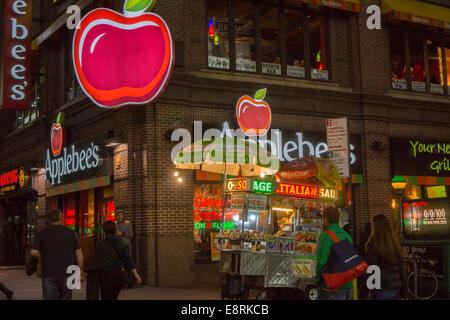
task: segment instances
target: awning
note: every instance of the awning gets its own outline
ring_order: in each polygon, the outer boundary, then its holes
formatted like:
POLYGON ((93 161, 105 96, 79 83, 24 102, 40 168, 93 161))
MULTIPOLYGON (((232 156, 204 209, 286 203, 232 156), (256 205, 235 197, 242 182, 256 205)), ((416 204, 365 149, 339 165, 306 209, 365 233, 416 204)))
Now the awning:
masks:
POLYGON ((46 190, 46 196, 49 197, 56 196, 62 194, 70 193, 100 187, 106 186, 110 185, 111 181, 110 176, 103 176, 94 178, 73 183, 65 185, 50 188, 46 190))
POLYGON ((385 16, 387 21, 399 20, 421 24, 450 30, 450 8, 432 4, 411 0, 382 0, 382 12, 385 16))
POLYGON ((355 12, 361 12, 361 4, 359 0, 300 0, 300 2, 311 4, 319 6, 323 6, 332 8, 355 12))
POLYGON ((426 176, 403 176, 408 184, 413 185, 450 185, 450 177, 446 177, 426 176))

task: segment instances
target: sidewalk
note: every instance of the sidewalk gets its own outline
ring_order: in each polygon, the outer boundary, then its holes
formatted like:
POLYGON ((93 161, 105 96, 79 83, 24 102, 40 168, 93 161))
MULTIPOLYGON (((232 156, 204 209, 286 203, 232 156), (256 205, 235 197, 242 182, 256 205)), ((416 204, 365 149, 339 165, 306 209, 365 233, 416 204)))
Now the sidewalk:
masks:
MULTIPOLYGON (((212 300, 221 299, 220 288, 168 288, 158 287, 140 286, 130 290, 122 290, 118 300, 212 300)), ((24 267, 18 268, 0 268, 0 281, 4 283, 8 288, 14 291, 13 300, 42 300, 41 279, 33 275, 29 277, 26 275, 24 267)), ((73 300, 85 300, 85 283, 83 280, 82 285, 82 289, 78 290, 73 290, 73 300)), ((6 297, 0 291, 0 300, 6 300, 6 297)))

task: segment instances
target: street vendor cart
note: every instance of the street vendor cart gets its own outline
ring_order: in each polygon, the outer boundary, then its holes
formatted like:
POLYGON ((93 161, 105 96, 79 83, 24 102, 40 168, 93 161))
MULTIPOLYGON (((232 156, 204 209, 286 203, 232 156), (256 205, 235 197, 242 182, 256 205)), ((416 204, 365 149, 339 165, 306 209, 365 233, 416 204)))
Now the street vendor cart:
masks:
POLYGON ((313 300, 317 298, 315 283, 316 254, 319 236, 322 231, 322 211, 335 203, 340 185, 339 173, 333 163, 327 159, 306 158, 294 161, 283 167, 275 176, 268 178, 248 178, 226 179, 225 184, 225 202, 223 219, 234 222, 227 227, 223 227, 218 238, 221 250, 220 271, 225 274, 222 290, 222 298, 247 298, 251 296, 262 299, 288 288, 299 289, 307 294, 308 298, 313 300))

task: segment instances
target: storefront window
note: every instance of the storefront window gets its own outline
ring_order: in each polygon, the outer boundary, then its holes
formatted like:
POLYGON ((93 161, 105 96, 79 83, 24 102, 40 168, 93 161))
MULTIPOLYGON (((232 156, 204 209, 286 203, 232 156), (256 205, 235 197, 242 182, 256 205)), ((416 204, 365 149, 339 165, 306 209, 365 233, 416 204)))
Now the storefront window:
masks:
POLYGON ((327 50, 327 33, 326 22, 325 17, 319 15, 315 13, 309 13, 308 17, 309 33, 311 52, 311 79, 318 80, 328 80, 327 50))
MULTIPOLYGON (((447 77, 447 86, 450 87, 450 37, 446 37, 444 40, 445 52, 446 61, 445 61, 447 77)), ((449 93, 450 95, 450 91, 449 89, 449 93)))
POLYGON ((305 74, 304 45, 304 33, 302 21, 304 19, 302 11, 293 9, 286 9, 285 12, 286 29, 287 31, 286 37, 287 53, 287 76, 301 78, 305 78, 305 74))
POLYGON ((430 93, 444 94, 444 80, 443 75, 442 54, 440 41, 438 37, 431 37, 431 35, 427 41, 428 65, 430 76, 430 93))
POLYGON ((411 86, 413 91, 426 92, 425 72, 424 61, 424 44, 420 34, 411 33, 409 39, 410 52, 411 78, 412 82, 411 86))
POLYGON ((262 74, 281 75, 281 65, 280 42, 280 33, 278 12, 278 8, 276 4, 272 4, 262 3, 260 7, 261 31, 262 68, 262 74))
POLYGON ((219 233, 222 221, 221 217, 223 204, 222 199, 222 183, 207 183, 196 185, 194 191, 193 211, 194 221, 194 235, 195 257, 196 261, 202 261, 207 262, 212 261, 216 261, 221 258, 217 256, 217 249, 215 245, 214 237, 219 233))
POLYGON ((249 1, 237 0, 235 8, 235 37, 236 69, 237 71, 256 72, 255 40, 254 37, 255 33, 254 20, 254 7, 253 2, 249 1))
POLYGON ((230 65, 229 54, 229 43, 228 26, 227 3, 226 1, 216 0, 216 1, 207 1, 207 7, 208 15, 207 13, 208 55, 208 66, 212 68, 225 69, 229 69, 230 65))
POLYGON ((403 37, 403 31, 399 28, 392 28, 389 33, 390 39, 391 66, 392 87, 395 89, 399 89, 406 90, 407 88, 406 72, 405 51, 403 37))

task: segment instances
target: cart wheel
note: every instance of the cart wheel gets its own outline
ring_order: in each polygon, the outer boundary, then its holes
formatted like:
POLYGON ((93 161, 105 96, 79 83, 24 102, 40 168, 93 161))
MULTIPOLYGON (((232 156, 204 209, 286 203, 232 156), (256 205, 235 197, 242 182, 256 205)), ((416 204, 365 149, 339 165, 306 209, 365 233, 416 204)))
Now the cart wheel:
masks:
POLYGON ((314 286, 307 286, 305 293, 306 295, 308 300, 318 300, 318 296, 319 292, 318 288, 314 286))

